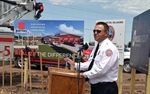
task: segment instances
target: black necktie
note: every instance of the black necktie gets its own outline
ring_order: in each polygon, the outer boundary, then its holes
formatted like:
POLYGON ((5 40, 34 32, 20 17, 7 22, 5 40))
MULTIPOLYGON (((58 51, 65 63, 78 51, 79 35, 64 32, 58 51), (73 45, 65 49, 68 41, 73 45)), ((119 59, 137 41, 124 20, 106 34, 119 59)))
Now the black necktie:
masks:
POLYGON ((94 62, 94 59, 99 48, 99 43, 98 43, 96 48, 94 54, 93 58, 88 68, 88 70, 91 70, 92 67, 94 62))

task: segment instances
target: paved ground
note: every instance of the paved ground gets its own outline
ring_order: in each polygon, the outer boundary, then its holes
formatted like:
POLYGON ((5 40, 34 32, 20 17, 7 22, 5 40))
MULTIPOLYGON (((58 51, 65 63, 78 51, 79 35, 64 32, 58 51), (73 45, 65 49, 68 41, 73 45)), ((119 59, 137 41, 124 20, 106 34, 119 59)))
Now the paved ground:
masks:
MULTIPOLYGON (((21 69, 13 67, 12 70, 13 71, 12 78, 12 82, 13 84, 12 88, 13 94, 30 94, 31 90, 30 92, 30 86, 28 82, 27 87, 24 91, 24 93, 22 93, 21 78, 21 69)), ((41 75, 41 71, 34 66, 32 66, 32 72, 31 70, 32 80, 32 94, 42 94, 41 75)), ((135 93, 133 94, 145 94, 145 74, 136 74, 135 87, 135 93)), ((10 82, 10 76, 9 72, 10 70, 9 66, 5 66, 4 71, 5 69, 4 84, 4 88, 5 92, 8 92, 6 93, 3 94, 10 94, 11 93, 7 93, 11 91, 10 82)), ((123 93, 121 94, 131 94, 129 93, 130 91, 130 80, 131 74, 124 73, 123 76, 123 93)), ((47 69, 45 69, 42 71, 43 75, 43 84, 44 82, 43 88, 44 92, 43 94, 47 94, 48 89, 47 84, 48 86, 48 73, 47 69)), ((1 66, 0 68, 0 94, 2 94, 4 93, 1 93, 3 88, 2 83, 2 70, 3 70, 1 66)), ((89 93, 90 91, 90 85, 87 83, 86 82, 85 94, 91 94, 89 93)))

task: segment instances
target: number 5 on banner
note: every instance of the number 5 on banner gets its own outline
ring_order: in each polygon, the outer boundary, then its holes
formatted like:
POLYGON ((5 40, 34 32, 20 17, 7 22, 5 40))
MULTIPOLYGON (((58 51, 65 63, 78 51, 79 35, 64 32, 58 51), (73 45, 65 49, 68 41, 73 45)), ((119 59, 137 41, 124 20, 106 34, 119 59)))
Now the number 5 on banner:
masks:
POLYGON ((9 56, 10 54, 10 46, 4 46, 4 49, 3 51, 0 51, 1 54, 4 50, 4 57, 5 56, 9 56))

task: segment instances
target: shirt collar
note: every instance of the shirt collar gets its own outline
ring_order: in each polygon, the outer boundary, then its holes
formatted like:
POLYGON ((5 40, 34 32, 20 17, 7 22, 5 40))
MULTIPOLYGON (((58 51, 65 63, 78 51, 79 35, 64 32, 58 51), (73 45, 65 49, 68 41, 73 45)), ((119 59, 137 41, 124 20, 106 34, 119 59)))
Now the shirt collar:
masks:
POLYGON ((105 39, 101 42, 98 44, 100 45, 109 39, 107 38, 105 39))

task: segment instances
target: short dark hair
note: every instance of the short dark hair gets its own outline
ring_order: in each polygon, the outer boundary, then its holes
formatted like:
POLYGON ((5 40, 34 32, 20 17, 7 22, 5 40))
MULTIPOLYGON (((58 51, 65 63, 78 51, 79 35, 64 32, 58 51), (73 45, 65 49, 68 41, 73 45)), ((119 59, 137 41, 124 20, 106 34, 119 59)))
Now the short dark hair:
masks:
POLYGON ((97 22, 96 25, 103 25, 105 30, 105 31, 109 31, 109 27, 107 23, 103 22, 97 22))

